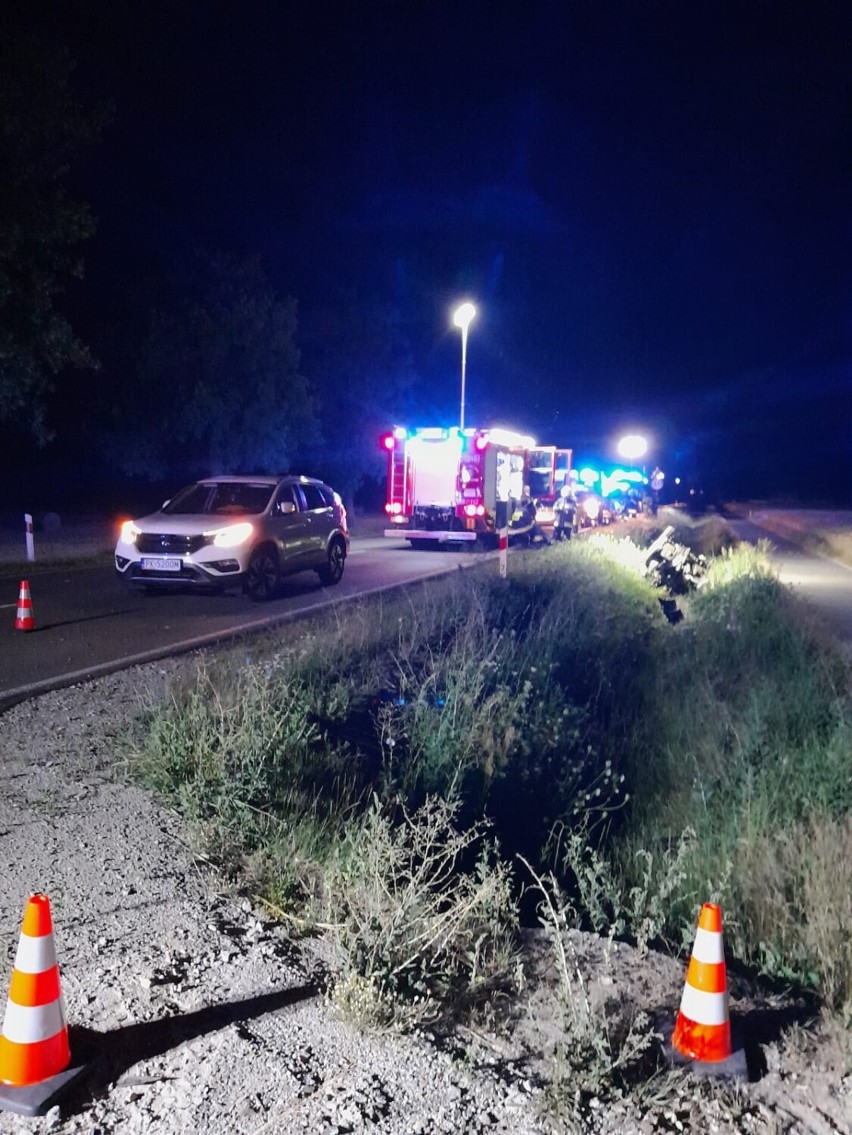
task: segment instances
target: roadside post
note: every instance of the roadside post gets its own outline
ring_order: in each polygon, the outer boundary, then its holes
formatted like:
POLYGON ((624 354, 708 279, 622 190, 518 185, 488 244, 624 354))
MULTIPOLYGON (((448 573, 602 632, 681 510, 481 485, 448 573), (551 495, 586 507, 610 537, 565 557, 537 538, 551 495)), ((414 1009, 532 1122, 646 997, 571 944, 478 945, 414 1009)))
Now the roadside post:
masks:
POLYGON ((499 562, 499 574, 502 579, 507 578, 508 555, 508 503, 504 501, 497 501, 495 509, 495 517, 498 534, 499 562))
POLYGON ((29 514, 24 514, 25 525, 26 557, 28 562, 35 562, 33 528, 33 517, 29 514))

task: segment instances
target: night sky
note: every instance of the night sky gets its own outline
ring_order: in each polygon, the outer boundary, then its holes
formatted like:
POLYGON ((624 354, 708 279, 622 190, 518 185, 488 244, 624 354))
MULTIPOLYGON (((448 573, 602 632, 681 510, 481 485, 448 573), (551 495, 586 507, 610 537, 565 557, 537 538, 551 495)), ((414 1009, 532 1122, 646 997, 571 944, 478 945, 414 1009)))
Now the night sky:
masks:
POLYGON ((257 253, 279 293, 296 296, 302 315, 343 284, 385 295, 407 313, 421 389, 419 424, 452 423, 458 416, 460 341, 449 320, 453 302, 470 297, 480 308, 468 341, 467 423, 515 425, 585 456, 613 457, 612 442, 628 427, 649 433, 666 471, 700 478, 710 492, 754 496, 796 492, 804 499, 849 499, 852 456, 850 217, 852 190, 852 4, 809 0, 796 2, 478 3, 325 3, 95 0, 44 7, 43 32, 67 44, 78 65, 74 84, 83 98, 112 100, 114 120, 75 173, 75 188, 98 216, 98 235, 86 246, 86 281, 70 298, 82 336, 133 299, 133 279, 149 257, 206 243, 244 257, 257 253))

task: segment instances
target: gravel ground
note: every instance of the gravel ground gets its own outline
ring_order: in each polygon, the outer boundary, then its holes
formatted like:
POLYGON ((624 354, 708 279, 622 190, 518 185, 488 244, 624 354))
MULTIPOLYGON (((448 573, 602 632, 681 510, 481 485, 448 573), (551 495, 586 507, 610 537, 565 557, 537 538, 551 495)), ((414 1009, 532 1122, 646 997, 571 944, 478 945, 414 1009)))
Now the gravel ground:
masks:
MULTIPOLYGON (((222 1135, 291 1132, 409 1135, 444 1132, 544 1132, 556 1129, 543 1118, 544 1086, 561 1033, 551 964, 540 932, 526 935, 523 961, 528 983, 497 1032, 460 1030, 452 1037, 364 1035, 339 1020, 318 989, 319 953, 315 945, 291 942, 285 930, 231 888, 192 850, 190 834, 179 819, 125 779, 119 754, 142 697, 160 695, 192 657, 135 669, 24 702, 0 716, 0 829, 6 869, 0 877, 0 934, 8 983, 27 895, 41 890, 51 897, 73 1061, 91 1060, 86 1076, 47 1116, 33 1120, 0 1112, 0 1132, 119 1133, 145 1132, 222 1135)), ((685 1077, 664 1077, 642 1096, 604 1107, 587 1098, 575 1126, 560 1128, 612 1135, 617 1132, 695 1131, 841 1134, 852 1131, 852 1069, 848 1034, 796 1026, 809 1016, 804 1007, 781 995, 771 996, 729 973, 732 1020, 747 1041, 754 1081, 731 1090, 685 1077)), ((590 1001, 630 1002, 664 1028, 677 1011, 684 980, 684 962, 576 933, 569 943, 582 971, 590 1001)))

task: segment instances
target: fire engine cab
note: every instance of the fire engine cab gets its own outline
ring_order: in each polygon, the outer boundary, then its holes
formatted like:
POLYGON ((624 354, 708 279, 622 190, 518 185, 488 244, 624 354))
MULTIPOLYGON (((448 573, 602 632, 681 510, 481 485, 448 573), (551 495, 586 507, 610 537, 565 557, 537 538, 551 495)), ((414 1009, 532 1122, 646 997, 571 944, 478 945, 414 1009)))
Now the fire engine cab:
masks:
POLYGON ((568 484, 572 467, 572 450, 553 447, 540 447, 530 451, 529 472, 529 481, 530 493, 536 504, 536 521, 542 527, 552 527, 555 520, 554 506, 564 485, 568 484))
POLYGON ((487 546, 495 542, 498 527, 508 521, 530 485, 531 455, 542 452, 531 437, 502 428, 481 429, 437 428, 413 429, 399 427, 382 436, 381 443, 388 453, 388 488, 386 510, 391 526, 384 535, 430 546, 446 543, 478 542, 487 546))

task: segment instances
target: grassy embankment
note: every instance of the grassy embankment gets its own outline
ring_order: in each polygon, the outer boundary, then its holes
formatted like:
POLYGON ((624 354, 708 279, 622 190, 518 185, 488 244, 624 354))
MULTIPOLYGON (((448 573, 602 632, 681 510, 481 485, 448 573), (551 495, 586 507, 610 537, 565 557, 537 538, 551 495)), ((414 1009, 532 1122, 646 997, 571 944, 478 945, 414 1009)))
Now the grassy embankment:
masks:
POLYGON ((852 567, 852 513, 848 510, 802 509, 780 505, 763 505, 759 502, 752 502, 748 508, 748 516, 769 532, 800 545, 808 551, 827 556, 852 567))
MULTIPOLYGON (((537 881, 548 899, 541 910, 551 930, 569 924, 679 950, 692 943, 698 906, 708 900, 723 904, 728 953, 757 970, 815 990, 831 1012, 852 1013, 852 793, 849 676, 839 656, 756 551, 728 549, 713 559, 705 587, 682 603, 686 619, 674 627, 663 618, 654 589, 638 573, 635 545, 603 539, 512 557, 509 581, 498 580, 494 564, 335 611, 311 623, 295 647, 270 638, 218 657, 148 714, 132 762, 138 773, 193 821, 206 849, 301 931, 320 927, 334 947, 334 998, 341 1009, 365 1023, 396 1025, 460 1010, 512 980, 520 885, 537 881)), ((600 1037, 587 1019, 583 1067, 600 1037)), ((603 1054, 612 1067, 627 1062, 624 1048, 603 1054)))

